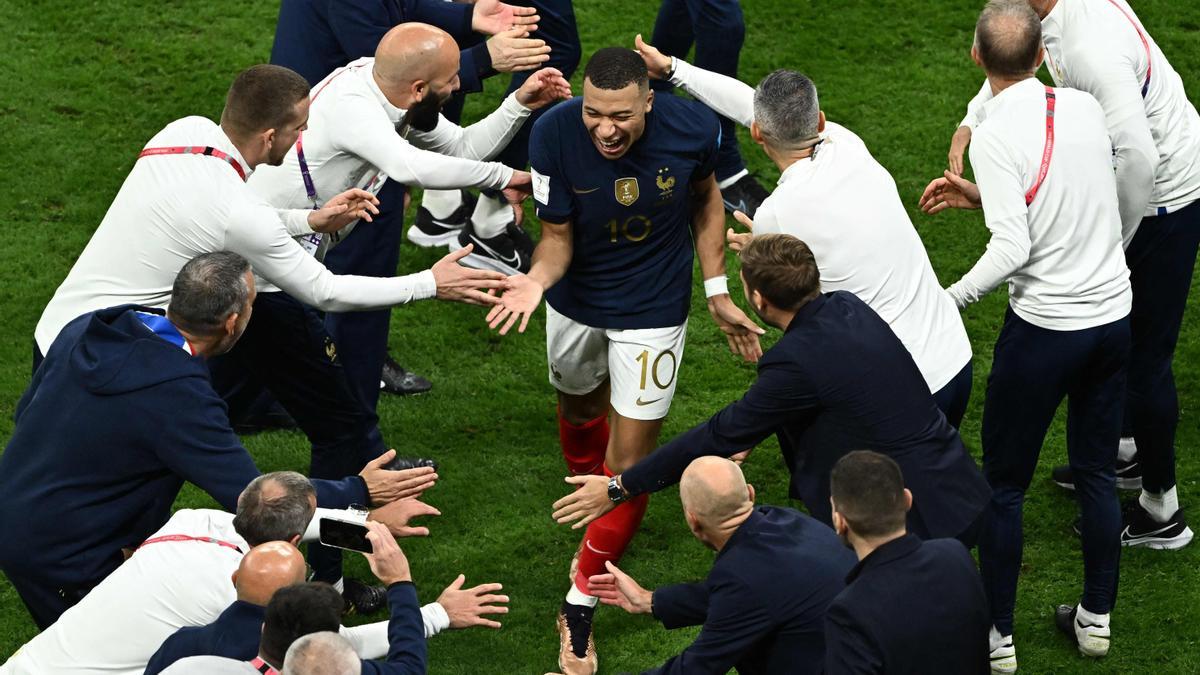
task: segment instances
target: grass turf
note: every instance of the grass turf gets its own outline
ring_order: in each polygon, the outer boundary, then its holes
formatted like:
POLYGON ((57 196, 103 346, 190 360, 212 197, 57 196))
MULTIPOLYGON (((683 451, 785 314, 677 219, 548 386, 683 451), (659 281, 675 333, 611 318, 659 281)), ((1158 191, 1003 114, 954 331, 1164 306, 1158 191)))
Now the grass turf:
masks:
MULTIPOLYGON (((0 296, 7 319, 0 327, 0 438, 10 436, 12 408, 28 382, 31 334, 41 310, 96 227, 143 143, 167 122, 190 113, 218 116, 229 81, 241 68, 269 57, 276 3, 168 2, 53 3, 31 0, 0 3, 6 86, 0 105, 0 153, 5 166, 0 215, 9 243, 0 252, 0 296)), ((567 587, 567 565, 580 533, 552 524, 549 504, 564 493, 554 417, 553 392, 545 377, 542 317, 536 318, 527 334, 502 339, 488 333, 478 309, 427 302, 395 311, 391 343, 403 364, 435 381, 433 393, 416 398, 383 397, 379 410, 383 432, 404 454, 438 457, 444 479, 426 498, 445 514, 431 523, 431 538, 403 541, 426 603, 461 570, 470 582, 501 581, 513 600, 502 630, 448 633, 430 641, 431 673, 540 673, 555 667, 554 611, 567 587)), ((752 83, 779 66, 803 70, 817 82, 828 117, 856 131, 895 178, 944 284, 966 272, 982 250, 988 235, 977 212, 927 218, 912 208, 924 184, 942 170, 950 134, 982 78, 966 57, 978 2, 898 0, 890 3, 748 0, 740 77, 752 83)), ((1025 510, 1026 547, 1015 626, 1022 672, 1200 672, 1200 546, 1177 552, 1125 551, 1112 654, 1102 662, 1085 662, 1051 626, 1051 604, 1076 600, 1081 578, 1080 547, 1069 528, 1075 510, 1070 496, 1049 483, 1048 468, 1066 459, 1061 415, 1048 437, 1025 510)), ((736 398, 754 377, 753 368, 734 361, 697 300, 674 406, 663 433, 670 438, 736 398)), ((713 557, 686 532, 675 489, 658 494, 623 566, 646 586, 702 578, 713 557)), ((695 631, 666 632, 649 619, 600 610, 595 628, 604 673, 654 666, 688 645, 695 631)), ((1197 100, 1200 90, 1200 5, 1169 0, 1139 0, 1135 8, 1197 100)), ((1179 485, 1184 504, 1196 504, 1200 461, 1189 451, 1200 443, 1194 412, 1200 395, 1200 337, 1194 295, 1175 361, 1181 402, 1179 485)), ((657 3, 583 0, 575 4, 585 55, 602 46, 631 44, 635 32, 650 33, 657 3)), ((976 453, 984 384, 1006 300, 998 291, 964 313, 975 351, 975 392, 962 432, 976 453)), ((245 440, 264 471, 307 466, 307 443, 299 433, 274 432, 245 440)), ((36 631, 11 587, 0 576, 0 659, 34 636, 36 631)), ((786 476, 771 442, 745 468, 763 503, 786 504, 786 476)), ((467 120, 477 119, 498 101, 505 77, 468 99, 467 120)), ((767 185, 779 174, 742 132, 743 153, 767 185)), ((426 269, 441 253, 405 246, 402 270, 426 269)), ((177 506, 211 507, 211 499, 189 487, 180 495, 177 506)), ((361 559, 350 559, 350 571, 362 578, 370 573, 361 559)))

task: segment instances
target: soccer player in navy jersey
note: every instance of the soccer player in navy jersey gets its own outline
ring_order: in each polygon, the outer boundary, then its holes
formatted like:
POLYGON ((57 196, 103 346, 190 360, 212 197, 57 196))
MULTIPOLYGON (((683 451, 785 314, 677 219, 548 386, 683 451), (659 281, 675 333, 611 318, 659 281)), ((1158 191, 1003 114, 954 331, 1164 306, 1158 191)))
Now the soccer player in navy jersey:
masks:
MULTIPOLYGON (((761 355, 759 328, 731 301, 725 281, 724 212, 714 173, 721 132, 716 115, 701 104, 672 96, 655 97, 649 89, 646 66, 636 52, 619 47, 598 50, 586 65, 583 96, 555 106, 535 124, 530 143, 534 197, 543 232, 529 274, 512 276, 501 302, 487 318, 503 334, 519 323, 522 333, 545 293, 547 304, 547 346, 550 382, 558 391, 560 441, 571 474, 616 474, 653 451, 673 396, 684 343, 692 286, 693 249, 698 255, 710 311, 734 352, 753 362, 761 355)), ((559 613, 560 666, 566 674, 595 672, 596 658, 590 629, 596 598, 587 594, 588 577, 605 572, 605 561, 618 561, 646 512, 645 497, 628 500, 589 525, 572 568, 573 584, 559 613)))

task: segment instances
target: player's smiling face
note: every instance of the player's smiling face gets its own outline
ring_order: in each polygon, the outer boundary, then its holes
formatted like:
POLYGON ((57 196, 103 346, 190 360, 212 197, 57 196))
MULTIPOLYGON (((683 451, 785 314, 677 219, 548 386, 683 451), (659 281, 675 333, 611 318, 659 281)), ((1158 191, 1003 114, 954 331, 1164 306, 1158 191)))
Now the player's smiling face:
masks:
POLYGON ((614 160, 622 157, 644 133, 647 113, 651 110, 654 93, 634 82, 621 89, 605 89, 594 86, 590 80, 585 80, 583 91, 583 120, 586 128, 597 149, 603 157, 614 160))

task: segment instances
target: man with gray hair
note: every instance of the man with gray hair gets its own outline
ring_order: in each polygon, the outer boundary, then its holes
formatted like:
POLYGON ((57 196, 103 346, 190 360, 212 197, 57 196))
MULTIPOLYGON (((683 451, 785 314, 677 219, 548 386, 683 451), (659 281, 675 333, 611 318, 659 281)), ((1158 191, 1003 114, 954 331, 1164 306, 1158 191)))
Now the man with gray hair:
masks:
MULTIPOLYGON (((816 87, 809 78, 795 71, 777 70, 769 75, 754 89, 733 78, 704 70, 679 59, 666 56, 637 37, 635 44, 653 77, 670 80, 721 114, 750 128, 751 136, 783 173, 773 194, 764 201, 751 222, 745 214, 733 215, 756 234, 786 233, 807 243, 820 263, 821 285, 825 291, 845 290, 854 293, 886 321, 912 355, 938 405, 952 425, 957 428, 966 409, 972 385, 971 348, 963 322, 939 284, 922 243, 900 199, 894 180, 852 131, 826 120, 820 109, 816 87)), ((752 235, 729 231, 730 246, 738 251, 752 235)))
POLYGON ((993 620, 991 639, 993 671, 1010 672, 1016 669, 1012 624, 1022 557, 1022 507, 1048 428, 1064 398, 1068 399, 1067 452, 1082 515, 1083 592, 1078 604, 1060 605, 1055 620, 1085 656, 1104 657, 1110 646, 1110 615, 1116 599, 1122 511, 1115 492, 1115 473, 1130 344, 1131 285, 1122 245, 1122 226, 1105 113, 1093 96, 1074 89, 1045 87, 1033 76, 1043 59, 1041 25, 1035 12, 1022 0, 991 0, 979 16, 972 59, 985 70, 993 97, 984 105, 969 155, 979 186, 949 171, 932 182, 921 197, 921 207, 930 214, 949 208, 981 209, 991 237, 986 250, 971 270, 946 290, 963 309, 1007 280, 1010 307, 997 340, 985 400, 981 433, 984 473, 993 490, 989 520, 979 543, 980 562, 993 620))
POLYGON ((727 459, 708 455, 692 461, 680 479, 680 496, 688 528, 703 545, 719 553, 705 582, 670 585, 649 592, 610 562, 606 564, 609 573, 591 576, 588 587, 601 601, 634 614, 651 614, 669 629, 699 625, 703 626, 694 644, 649 673, 725 673, 734 668, 743 675, 775 673, 822 673, 824 665, 824 621, 827 608, 844 585, 844 578, 856 561, 829 527, 793 509, 768 506, 754 507, 754 488, 747 484, 738 465, 727 459))
POLYGON ((287 651, 284 661, 283 675, 360 675, 363 664, 348 641, 337 633, 324 631, 310 634, 297 639, 287 651))
MULTIPOLYGON (((135 549, 168 520, 171 505, 185 480, 194 483, 230 512, 236 508, 239 494, 260 472, 230 427, 224 405, 211 386, 204 359, 231 349, 247 326, 256 292, 248 261, 232 252, 204 253, 182 267, 166 315, 154 308, 126 305, 88 313, 70 322, 50 348, 16 409, 14 432, 0 461, 0 567, 14 585, 39 627, 46 628, 123 562, 122 549, 135 549)), ((355 503, 380 505, 419 494, 437 479, 431 467, 389 472, 380 468, 394 454, 389 451, 354 477, 313 482, 319 504, 340 508, 355 503)))

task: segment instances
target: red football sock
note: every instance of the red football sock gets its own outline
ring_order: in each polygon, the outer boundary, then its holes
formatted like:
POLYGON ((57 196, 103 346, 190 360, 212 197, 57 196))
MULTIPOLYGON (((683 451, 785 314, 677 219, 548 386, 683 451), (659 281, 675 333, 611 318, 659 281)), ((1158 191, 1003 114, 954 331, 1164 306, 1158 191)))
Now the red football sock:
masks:
POLYGON ((560 410, 558 415, 560 439, 564 458, 572 475, 600 474, 606 454, 609 436, 609 427, 607 416, 601 416, 578 426, 570 423, 562 415, 560 410))
MULTIPOLYGON (((632 498, 618 505, 611 511, 590 523, 587 527, 574 583, 577 589, 589 596, 587 582, 590 576, 607 573, 605 561, 618 562, 638 529, 645 513, 649 494, 643 494, 632 498)), ((613 475, 605 465, 604 473, 609 476, 613 475)))

